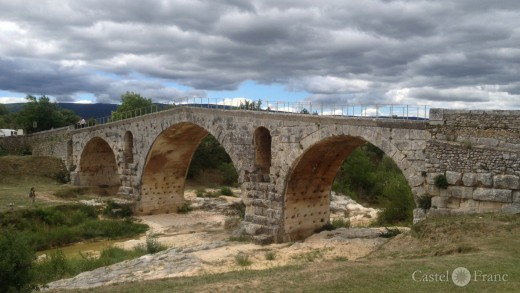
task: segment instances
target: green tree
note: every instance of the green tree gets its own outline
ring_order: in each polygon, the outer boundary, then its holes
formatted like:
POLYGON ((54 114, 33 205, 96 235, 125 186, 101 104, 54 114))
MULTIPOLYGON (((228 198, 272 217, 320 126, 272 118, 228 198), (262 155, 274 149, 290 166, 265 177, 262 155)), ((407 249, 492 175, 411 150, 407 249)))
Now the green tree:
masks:
POLYGON ((188 177, 192 177, 198 173, 207 169, 218 169, 222 163, 231 163, 231 160, 225 150, 215 137, 211 135, 207 135, 202 141, 199 145, 192 159, 188 173, 188 177))
POLYGON ((241 109, 248 110, 252 110, 256 111, 261 110, 262 101, 260 98, 257 102, 246 100, 243 101, 245 102, 240 102, 240 104, 239 108, 241 109))
POLYGON ((119 120, 134 117, 145 114, 150 112, 153 104, 151 99, 143 97, 137 93, 127 91, 121 95, 121 104, 117 107, 116 111, 112 112, 112 120, 119 120))
POLYGON ((31 95, 26 96, 27 102, 17 116, 17 123, 28 133, 42 131, 74 124, 79 120, 79 117, 69 110, 62 109, 55 103, 50 102, 50 100, 47 96, 43 95, 38 98, 31 95))
POLYGON ((9 113, 9 111, 5 105, 4 104, 0 104, 0 116, 3 116, 9 113))

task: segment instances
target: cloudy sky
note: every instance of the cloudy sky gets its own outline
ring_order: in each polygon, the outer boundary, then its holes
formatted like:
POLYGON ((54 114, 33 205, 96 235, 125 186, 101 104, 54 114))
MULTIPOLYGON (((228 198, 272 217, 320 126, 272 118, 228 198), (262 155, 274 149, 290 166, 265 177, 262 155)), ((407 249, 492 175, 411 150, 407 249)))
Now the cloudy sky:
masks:
POLYGON ((406 104, 450 108, 499 109, 520 109, 520 1, 455 0, 451 1, 334 0, 275 0, 271 1, 221 0, 89 0, 51 1, 0 0, 0 103, 22 100, 26 94, 51 96, 60 102, 84 101, 117 103, 124 91, 134 91, 157 102, 167 102, 180 97, 230 98, 245 97, 251 99, 371 104, 406 104))

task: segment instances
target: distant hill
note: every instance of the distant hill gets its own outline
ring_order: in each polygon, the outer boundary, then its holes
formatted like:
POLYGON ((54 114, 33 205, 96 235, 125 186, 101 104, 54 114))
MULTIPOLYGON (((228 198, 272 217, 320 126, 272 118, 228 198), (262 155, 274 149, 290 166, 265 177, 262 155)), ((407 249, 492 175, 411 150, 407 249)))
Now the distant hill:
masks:
MULTIPOLYGON (((106 104, 100 103, 90 104, 68 103, 57 103, 58 106, 63 109, 67 109, 71 110, 81 117, 86 119, 93 118, 97 118, 101 117, 110 116, 112 111, 115 111, 118 105, 116 104, 106 104)), ((25 103, 14 103, 10 104, 4 104, 10 112, 16 112, 20 111, 25 103)))

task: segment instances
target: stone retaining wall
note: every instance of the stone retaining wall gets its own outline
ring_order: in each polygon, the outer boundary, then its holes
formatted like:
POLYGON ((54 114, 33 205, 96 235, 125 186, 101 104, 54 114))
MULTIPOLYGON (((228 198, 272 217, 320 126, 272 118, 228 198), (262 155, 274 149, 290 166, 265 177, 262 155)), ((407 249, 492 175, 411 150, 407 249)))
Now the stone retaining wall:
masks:
MULTIPOLYGON (((433 137, 426 145, 427 195, 432 197, 432 208, 427 214, 432 215, 442 215, 484 212, 520 212, 520 111, 480 111, 432 109, 430 113, 430 131, 433 137), (439 175, 445 175, 449 186, 445 189, 440 189, 434 185, 434 178, 439 175)), ((424 211, 416 211, 415 222, 425 216, 424 211)))

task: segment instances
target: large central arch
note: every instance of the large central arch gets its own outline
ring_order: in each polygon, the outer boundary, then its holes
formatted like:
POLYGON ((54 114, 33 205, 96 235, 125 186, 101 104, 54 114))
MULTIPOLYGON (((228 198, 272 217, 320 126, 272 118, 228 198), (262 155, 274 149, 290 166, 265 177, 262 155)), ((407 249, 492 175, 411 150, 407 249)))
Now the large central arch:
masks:
POLYGON ((207 130, 195 124, 187 122, 184 122, 174 125, 163 131, 155 140, 148 154, 141 180, 140 198, 137 207, 137 211, 142 214, 165 213, 176 212, 184 205, 184 190, 187 174, 193 155, 204 137, 210 133, 207 130))
POLYGON ((330 193, 333 181, 340 166, 347 156, 358 147, 363 144, 366 140, 356 137, 344 135, 327 138, 309 147, 296 161, 289 175, 284 193, 283 218, 284 225, 283 226, 284 241, 290 241, 304 238, 312 234, 329 222, 330 212, 330 193))

